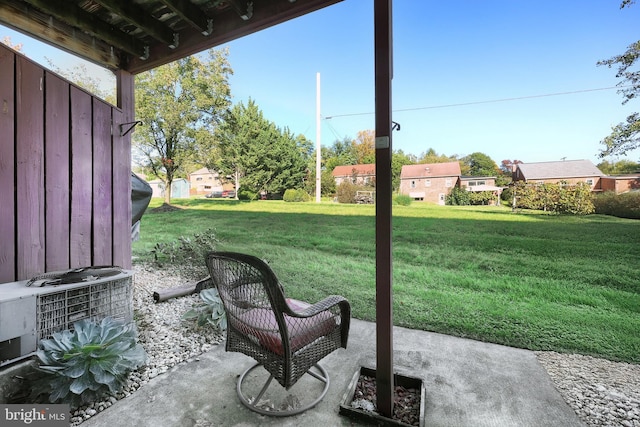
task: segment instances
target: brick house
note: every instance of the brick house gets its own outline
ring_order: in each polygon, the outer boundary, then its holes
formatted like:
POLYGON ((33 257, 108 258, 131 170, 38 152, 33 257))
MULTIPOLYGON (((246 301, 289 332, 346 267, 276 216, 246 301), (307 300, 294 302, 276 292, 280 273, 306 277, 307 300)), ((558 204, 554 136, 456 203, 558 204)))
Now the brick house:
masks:
POLYGON ((333 171, 332 174, 335 180, 336 186, 338 186, 343 182, 347 181, 359 185, 375 185, 375 164, 360 164, 358 165, 346 165, 336 166, 333 171))
POLYGON ((444 205, 447 196, 456 185, 459 185, 461 171, 459 163, 455 162, 411 165, 403 165, 401 172, 399 193, 407 195, 415 200, 429 202, 444 205))
POLYGON ((536 163, 522 163, 516 165, 516 169, 513 175, 513 181, 522 181, 542 184, 547 183, 554 183, 565 182, 568 184, 576 184, 580 182, 586 183, 590 186, 592 191, 602 191, 602 178, 606 176, 589 160, 570 160, 568 161, 540 162, 536 163))
POLYGON ((625 193, 631 191, 640 191, 640 174, 628 174, 624 175, 610 176, 605 176, 601 178, 601 191, 612 191, 618 194, 625 193))
POLYGON ((233 189, 233 185, 231 188, 224 188, 218 173, 207 168, 201 168, 189 174, 190 195, 200 195, 207 194, 213 191, 220 191, 233 189))

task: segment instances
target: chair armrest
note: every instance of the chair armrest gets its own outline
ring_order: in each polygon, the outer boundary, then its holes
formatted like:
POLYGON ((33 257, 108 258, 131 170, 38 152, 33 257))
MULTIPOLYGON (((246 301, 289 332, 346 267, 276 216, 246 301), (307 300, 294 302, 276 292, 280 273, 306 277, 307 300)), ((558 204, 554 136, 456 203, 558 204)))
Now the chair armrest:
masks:
POLYGON ((295 311, 288 307, 287 314, 293 317, 305 318, 314 316, 335 306, 339 305, 341 316, 347 315, 350 316, 350 304, 344 297, 337 295, 331 295, 301 311, 295 311))
POLYGON ((351 312, 350 303, 344 297, 337 295, 331 295, 301 311, 293 311, 287 304, 286 314, 293 317, 304 318, 315 316, 336 306, 339 306, 341 338, 341 346, 346 348, 347 344, 350 325, 351 312))

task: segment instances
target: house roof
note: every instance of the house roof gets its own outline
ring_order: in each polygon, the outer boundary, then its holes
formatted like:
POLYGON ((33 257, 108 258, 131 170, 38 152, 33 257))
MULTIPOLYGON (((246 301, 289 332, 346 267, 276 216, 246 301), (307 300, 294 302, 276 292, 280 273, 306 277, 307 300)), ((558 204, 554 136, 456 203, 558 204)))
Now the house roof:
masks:
POLYGON ((600 177, 604 175, 590 160, 569 160, 567 161, 544 162, 532 163, 522 163, 517 165, 517 171, 520 170, 520 175, 526 180, 559 179, 596 176, 600 177))
POLYGON ((205 167, 203 167, 189 174, 190 176, 195 175, 204 175, 215 174, 215 172, 214 172, 209 169, 205 167))
POLYGON ((355 174, 360 175, 375 175, 375 164, 360 164, 358 165, 346 165, 336 166, 331 174, 335 177, 344 176, 351 176, 355 174))
POLYGON ((439 163, 410 165, 403 165, 401 172, 400 179, 419 178, 429 178, 457 176, 461 176, 461 171, 459 162, 454 162, 439 163))
POLYGON ((72 53, 111 70, 121 69, 136 74, 219 45, 341 1, 337 0, 262 0, 258 1, 228 0, 1 0, 0 5, 0 23, 34 38, 72 53))

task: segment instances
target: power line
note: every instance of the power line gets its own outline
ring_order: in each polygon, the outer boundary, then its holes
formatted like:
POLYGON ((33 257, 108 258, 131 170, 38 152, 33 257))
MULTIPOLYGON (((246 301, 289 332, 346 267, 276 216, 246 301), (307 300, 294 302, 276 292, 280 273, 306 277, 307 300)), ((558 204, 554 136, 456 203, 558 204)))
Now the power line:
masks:
MULTIPOLYGON (((446 108, 464 106, 483 104, 505 102, 528 99, 568 95, 582 93, 624 88, 632 86, 630 85, 625 86, 617 86, 601 88, 587 89, 573 91, 536 95, 525 96, 490 100, 479 101, 451 104, 447 104, 432 106, 410 108, 393 110, 393 112, 402 112, 446 108)), ((330 116, 326 116, 324 120, 327 120, 338 117, 369 115, 375 114, 375 112, 367 112, 365 113, 358 113, 342 114, 330 116)))

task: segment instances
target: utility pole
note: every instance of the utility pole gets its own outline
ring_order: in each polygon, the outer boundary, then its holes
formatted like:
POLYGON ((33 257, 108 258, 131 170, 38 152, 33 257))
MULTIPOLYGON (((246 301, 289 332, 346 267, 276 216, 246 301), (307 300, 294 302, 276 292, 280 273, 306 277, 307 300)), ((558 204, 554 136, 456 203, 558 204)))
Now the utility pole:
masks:
POLYGON ((316 76, 316 203, 321 203, 321 134, 320 91, 320 73, 318 72, 316 76))

